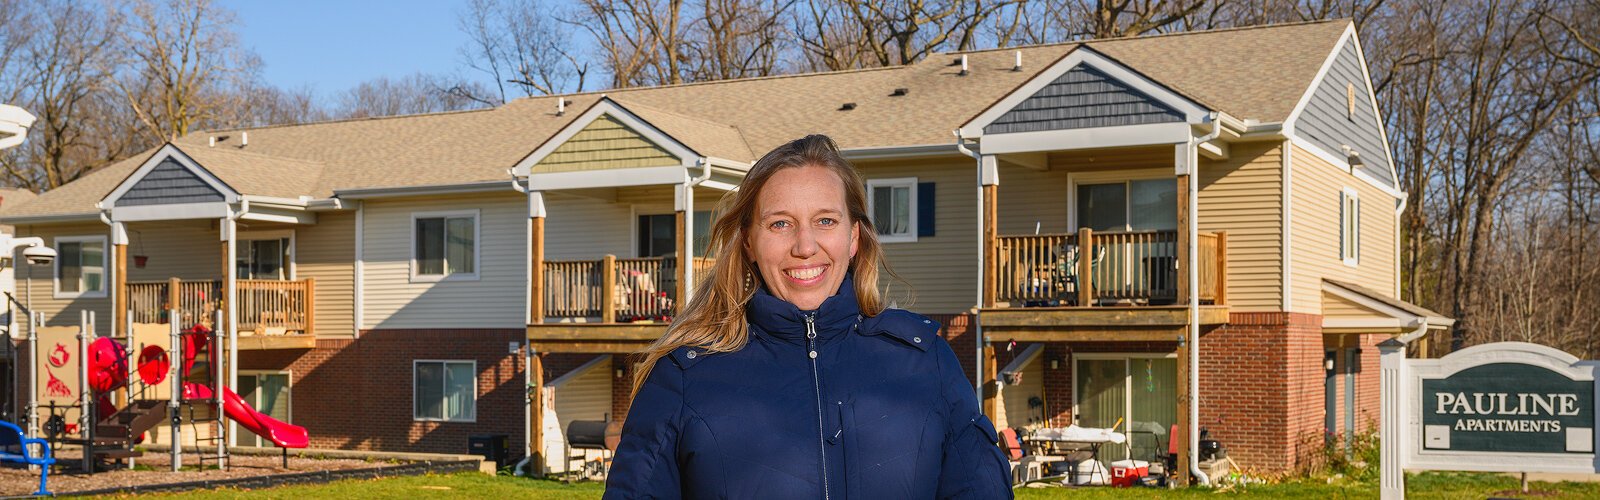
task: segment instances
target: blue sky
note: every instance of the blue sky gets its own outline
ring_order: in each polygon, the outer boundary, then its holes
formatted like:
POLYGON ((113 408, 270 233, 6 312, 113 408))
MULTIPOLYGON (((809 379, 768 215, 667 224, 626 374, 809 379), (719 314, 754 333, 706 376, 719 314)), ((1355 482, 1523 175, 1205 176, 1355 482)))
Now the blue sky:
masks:
POLYGON ((453 74, 468 74, 457 53, 468 39, 457 27, 456 14, 461 2, 404 0, 381 1, 363 0, 224 0, 221 5, 236 12, 238 24, 235 29, 242 45, 258 54, 264 63, 263 79, 276 86, 293 89, 309 86, 323 99, 366 80, 381 76, 399 77, 417 72, 453 74))

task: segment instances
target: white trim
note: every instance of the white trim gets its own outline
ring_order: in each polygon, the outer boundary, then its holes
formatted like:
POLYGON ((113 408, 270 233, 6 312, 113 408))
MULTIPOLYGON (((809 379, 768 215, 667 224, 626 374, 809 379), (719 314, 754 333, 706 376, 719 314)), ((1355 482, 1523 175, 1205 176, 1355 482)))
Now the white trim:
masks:
MULTIPOLYGON (((912 243, 917 242, 919 233, 918 216, 919 199, 918 194, 918 177, 900 177, 898 178, 890 178, 868 179, 866 184, 867 192, 867 211, 870 217, 876 214, 875 208, 876 204, 874 193, 874 188, 879 187, 907 187, 909 193, 908 234, 878 234, 877 238, 880 243, 912 243)), ((875 227, 881 228, 877 221, 872 221, 875 227)), ((891 218, 892 216, 893 207, 891 207, 891 218)))
POLYGON ((1383 149, 1387 158, 1391 176, 1394 180, 1392 188, 1399 193, 1399 180, 1390 142, 1387 136, 1386 126, 1382 121, 1383 114, 1379 110, 1374 89, 1371 86, 1371 77, 1361 44, 1358 35, 1354 33, 1354 28, 1352 24, 1350 41, 1354 44, 1362 73, 1373 115, 1378 122, 1374 125, 1378 128, 1383 144, 1383 149))
MULTIPOLYGON (((1006 374, 1024 371, 1025 367, 1033 361, 1041 356, 1046 343, 1040 342, 1030 344, 1015 358, 1003 368, 997 371, 996 374, 1002 376, 1006 374)), ((997 378, 1003 382, 1004 378, 997 378)))
POLYGON ((359 337, 361 331, 364 327, 364 265, 365 261, 364 254, 364 203, 358 201, 356 207, 354 236, 353 303, 353 336, 359 337))
MULTIPOLYGON (((960 136, 970 139, 983 138, 983 128, 992 123, 1072 69, 1082 64, 1087 65, 1126 85, 1153 98, 1183 114, 1186 122, 1198 124, 1204 121, 1209 110, 1118 62, 1086 46, 1080 45, 1039 73, 1017 89, 994 103, 984 111, 960 127, 960 136)), ((985 154, 1000 152, 988 150, 986 143, 985 154)))
MULTIPOLYGON (((1172 173, 1163 167, 1141 169, 1098 171, 1074 172, 1067 172, 1067 224, 1068 232, 1075 233, 1078 226, 1077 199, 1076 200, 1077 189, 1080 184, 1104 184, 1127 183, 1134 180, 1177 179, 1172 173)), ((1125 206, 1125 213, 1131 223, 1131 208, 1125 206)), ((1131 204, 1131 196, 1127 201, 1131 204)), ((1126 224, 1123 231, 1128 230, 1126 224)))
POLYGON ((1280 142, 1281 154, 1281 179, 1282 185, 1280 191, 1282 197, 1281 226, 1281 246, 1280 250, 1281 266, 1281 302, 1283 311, 1291 311, 1293 288, 1292 259, 1292 219, 1293 185, 1292 181, 1293 163, 1292 155, 1294 148, 1292 141, 1287 140, 1280 142))
POLYGON ((358 200, 374 198, 381 198, 488 192, 494 192, 512 190, 504 180, 498 181, 487 181, 456 184, 427 185, 392 187, 362 188, 339 189, 334 191, 334 199, 351 200, 358 200))
POLYGON ((1323 292, 1332 294, 1338 297, 1346 299, 1379 313, 1404 321, 1406 327, 1414 327, 1424 323, 1436 328, 1448 327, 1454 323, 1454 319, 1439 317, 1426 317, 1393 306, 1335 284, 1324 281, 1322 285, 1323 292))
MULTIPOLYGON (((280 229, 273 230, 236 231, 234 242, 236 248, 239 243, 253 241, 261 241, 286 238, 290 241, 287 250, 289 260, 281 264, 285 271, 286 280, 296 280, 297 242, 297 235, 295 229, 280 229)), ((239 257, 236 253, 234 264, 235 268, 239 257)))
POLYGON ((1399 328, 1407 328, 1417 326, 1410 322, 1397 318, 1358 318, 1324 317, 1321 328, 1328 329, 1376 329, 1399 328))
POLYGON ((1361 205, 1359 193, 1356 189, 1346 186, 1341 188, 1341 192, 1339 211, 1340 216, 1339 225, 1339 242, 1338 255, 1341 261, 1348 267, 1358 267, 1360 263, 1361 247, 1361 238, 1360 215, 1361 205))
POLYGON ((1300 97, 1283 123, 1283 132, 1287 135, 1293 135, 1293 129, 1304 110, 1336 60, 1347 39, 1354 35, 1354 23, 1347 23, 1346 29, 1342 33, 1330 51, 1325 57, 1317 72, 1306 89, 1300 97))
MULTIPOLYGON (((481 236, 482 220, 479 208, 468 210, 436 211, 420 211, 411 213, 408 238, 409 244, 409 277, 411 283, 428 283, 446 281, 476 281, 480 279, 483 264, 481 258, 482 241, 481 236), (450 273, 448 260, 444 261, 444 274, 434 275, 418 274, 416 227, 418 220, 430 218, 461 218, 469 217, 473 220, 474 237, 473 242, 473 270, 469 273, 450 273)), ((443 249, 448 256, 448 241, 443 249)))
POLYGON ((119 222, 153 221, 189 219, 214 219, 232 216, 229 203, 223 202, 208 202, 206 203, 194 203, 111 207, 109 216, 111 220, 119 222))
POLYGON ((577 134, 602 116, 609 116, 621 123, 678 159, 684 167, 692 166, 702 156, 609 98, 603 97, 559 132, 545 142, 514 166, 512 174, 516 177, 526 177, 530 175, 532 168, 577 134))
POLYGON ((52 270, 53 298, 58 299, 94 299, 107 298, 110 285, 112 267, 110 263, 112 249, 109 243, 107 235, 82 235, 78 236, 58 236, 54 238, 51 245, 57 254, 52 270), (61 243, 89 243, 96 242, 101 243, 101 257, 102 261, 99 267, 101 276, 100 291, 91 291, 65 292, 61 290, 61 269, 65 256, 61 248, 61 243))
POLYGON ((984 155, 1118 147, 1163 144, 1185 144, 1193 135, 1190 124, 1181 122, 1132 125, 992 134, 984 137, 981 142, 981 150, 984 155))
MULTIPOLYGON (((413 421, 424 422, 477 423, 477 414, 476 410, 478 399, 478 380, 477 360, 455 359, 413 359, 411 402, 413 417, 413 421), (472 385, 472 397, 470 407, 470 418, 465 419, 431 418, 417 416, 417 371, 418 365, 424 363, 440 363, 443 368, 442 374, 448 375, 448 365, 453 364, 460 364, 471 363, 474 379, 472 385)), ((442 393, 442 397, 447 399, 448 395, 442 393)), ((441 385, 446 382, 441 378, 441 385)), ((445 403, 442 398, 441 406, 445 403)))
POLYGON ((1406 199, 1406 194, 1393 187, 1386 184, 1360 169, 1356 169, 1351 166, 1346 158, 1342 158, 1301 137, 1290 135, 1290 141, 1293 145, 1305 150, 1322 160, 1366 183, 1396 199, 1406 199))
POLYGON ((688 168, 681 166, 666 166, 664 167, 645 167, 535 174, 529 178, 529 189, 543 191, 653 185, 680 184, 689 181, 688 168))
POLYGON ((200 165, 175 145, 168 143, 157 151, 105 197, 99 202, 102 208, 113 208, 118 200, 152 170, 169 158, 174 159, 184 168, 192 172, 209 186, 223 195, 225 203, 238 203, 240 194, 200 165))

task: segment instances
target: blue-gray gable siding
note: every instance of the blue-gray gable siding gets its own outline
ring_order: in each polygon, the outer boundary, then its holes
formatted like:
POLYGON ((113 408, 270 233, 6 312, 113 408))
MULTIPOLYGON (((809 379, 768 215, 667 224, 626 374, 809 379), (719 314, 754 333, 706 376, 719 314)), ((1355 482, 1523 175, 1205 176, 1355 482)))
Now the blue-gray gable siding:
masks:
POLYGON ((1342 145, 1347 145, 1359 154, 1365 172, 1373 177, 1390 185, 1394 183, 1381 131, 1382 123, 1370 104, 1369 83, 1362 73, 1362 62, 1352 39, 1344 45, 1328 70, 1327 74, 1315 90, 1295 125, 1295 133, 1335 155, 1344 155, 1342 145), (1355 85, 1355 99, 1354 114, 1349 114, 1347 86, 1351 84, 1355 85))
POLYGON ((1087 128, 1184 121, 1183 115, 1146 94, 1087 65, 1080 65, 1071 69, 984 128, 985 134, 1087 128))
POLYGON ((115 202, 115 206, 128 206, 216 202, 225 201, 224 195, 208 184, 193 172, 185 168, 174 159, 167 158, 150 171, 115 202))

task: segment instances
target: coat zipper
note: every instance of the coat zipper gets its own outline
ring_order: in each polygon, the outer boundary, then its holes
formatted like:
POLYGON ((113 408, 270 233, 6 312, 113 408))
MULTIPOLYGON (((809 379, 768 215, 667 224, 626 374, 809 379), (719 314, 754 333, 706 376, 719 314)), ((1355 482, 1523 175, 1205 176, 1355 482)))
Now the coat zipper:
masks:
POLYGON ((818 354, 816 344, 815 313, 804 316, 805 320, 809 347, 808 355, 811 361, 818 416, 819 455, 821 460, 822 482, 824 489, 824 500, 830 498, 826 455, 826 442, 824 411, 824 407, 820 392, 820 379, 817 361, 818 354))

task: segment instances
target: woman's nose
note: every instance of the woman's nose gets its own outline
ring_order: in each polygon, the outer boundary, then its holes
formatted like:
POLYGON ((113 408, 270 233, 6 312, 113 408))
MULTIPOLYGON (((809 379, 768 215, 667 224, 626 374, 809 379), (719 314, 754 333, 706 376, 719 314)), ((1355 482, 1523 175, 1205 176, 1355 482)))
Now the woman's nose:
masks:
POLYGON ((803 228, 795 232, 795 240, 791 248, 791 256, 798 258, 809 258, 819 250, 819 246, 817 242, 816 235, 812 229, 808 228, 803 228))

